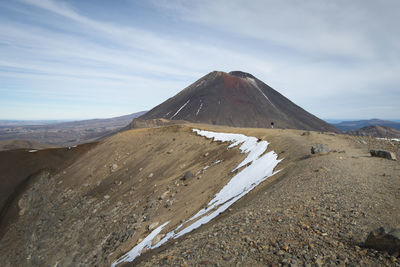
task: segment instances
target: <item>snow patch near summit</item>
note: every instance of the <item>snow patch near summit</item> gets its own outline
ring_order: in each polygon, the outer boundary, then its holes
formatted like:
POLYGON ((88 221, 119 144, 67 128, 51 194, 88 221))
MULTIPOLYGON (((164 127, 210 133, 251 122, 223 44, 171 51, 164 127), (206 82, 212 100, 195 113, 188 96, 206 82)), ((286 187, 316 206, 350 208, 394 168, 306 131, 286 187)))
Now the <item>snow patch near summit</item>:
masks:
POLYGON ((252 78, 247 77, 246 79, 261 93, 274 108, 276 108, 275 106, 270 100, 262 91, 257 84, 257 82, 252 78))
MULTIPOLYGON (((227 149, 240 145, 239 150, 243 153, 247 153, 247 156, 233 171, 241 169, 214 197, 208 204, 207 207, 200 210, 193 216, 168 233, 157 243, 152 246, 152 241, 156 235, 160 233, 162 229, 168 222, 165 223, 149 234, 145 239, 126 254, 113 263, 112 267, 123 262, 131 262, 138 256, 144 248, 152 249, 157 248, 171 239, 175 239, 198 228, 202 225, 207 223, 230 207, 234 203, 245 195, 266 179, 278 172, 273 170, 281 160, 277 160, 278 156, 274 151, 266 152, 269 143, 266 141, 260 141, 255 137, 251 137, 240 134, 222 133, 193 129, 198 135, 221 142, 231 142, 227 149)), ((217 164, 221 161, 217 161, 212 164, 217 164)), ((204 169, 209 168, 207 165, 204 169)))

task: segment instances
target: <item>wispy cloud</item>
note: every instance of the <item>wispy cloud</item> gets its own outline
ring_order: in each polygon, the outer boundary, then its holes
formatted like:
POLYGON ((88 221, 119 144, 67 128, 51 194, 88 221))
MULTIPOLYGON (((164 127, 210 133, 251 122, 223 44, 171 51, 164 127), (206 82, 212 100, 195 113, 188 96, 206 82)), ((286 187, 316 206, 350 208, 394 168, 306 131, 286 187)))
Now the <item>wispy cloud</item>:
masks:
MULTIPOLYGON (((251 38, 263 40, 276 45, 282 46, 294 51, 306 52, 315 57, 322 56, 343 56, 353 58, 367 59, 387 53, 376 46, 380 39, 400 40, 400 36, 392 36, 394 27, 399 20, 396 15, 400 5, 399 1, 387 1, 383 3, 369 0, 365 1, 310 1, 286 0, 280 1, 262 0, 248 1, 244 0, 228 1, 172 1, 153 1, 154 5, 164 9, 172 10, 174 15, 184 20, 199 23, 223 30, 237 36, 247 36, 251 38)), ((393 48, 399 48, 399 43, 395 43, 393 48)))
MULTIPOLYGON (((395 12, 399 5, 397 1, 385 1, 384 5, 371 1, 333 2, 309 1, 305 3, 294 0, 276 1, 155 1, 147 2, 147 10, 155 11, 146 18, 155 22, 152 29, 137 19, 113 17, 105 20, 106 9, 97 12, 84 10, 81 2, 20 0, 0 3, 0 36, 0 117, 27 118, 41 118, 46 112, 40 111, 40 106, 47 107, 52 106, 51 101, 57 102, 59 110, 67 110, 70 105, 85 110, 63 114, 62 118, 86 115, 90 117, 104 117, 128 113, 150 108, 181 90, 195 80, 213 70, 229 71, 238 69, 250 72, 272 86, 298 104, 323 117, 344 117, 355 110, 350 101, 348 107, 342 105, 337 111, 337 104, 345 98, 365 95, 375 98, 363 104, 369 106, 393 106, 400 98, 395 88, 399 88, 400 46, 399 21, 395 12), (95 103, 111 103, 109 109, 95 103), (19 109, 9 109, 18 104, 19 109), (391 97, 383 98, 378 95, 387 95, 391 97), (172 31, 165 31, 169 26, 172 31)), ((351 117, 380 117, 391 118, 400 117, 400 113, 394 109, 372 109, 358 112, 351 117)), ((134 0, 125 6, 121 3, 113 5, 114 11, 140 8, 134 0)))

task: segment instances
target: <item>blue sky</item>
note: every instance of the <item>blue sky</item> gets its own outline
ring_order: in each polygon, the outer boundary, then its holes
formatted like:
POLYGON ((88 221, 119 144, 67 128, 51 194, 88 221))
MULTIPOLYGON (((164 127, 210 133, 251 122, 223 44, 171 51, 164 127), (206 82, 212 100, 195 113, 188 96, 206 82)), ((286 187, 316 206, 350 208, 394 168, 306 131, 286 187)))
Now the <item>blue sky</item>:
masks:
POLYGON ((137 1, 133 0, 99 1, 11 0, 0 2, 0 119, 75 119, 112 117, 150 109, 178 92, 199 78, 214 70, 226 71, 239 70, 251 73, 311 113, 326 119, 365 119, 369 118, 400 119, 400 113, 400 0, 311 1, 285 0, 280 1, 212 0, 195 1, 163 0, 137 1))

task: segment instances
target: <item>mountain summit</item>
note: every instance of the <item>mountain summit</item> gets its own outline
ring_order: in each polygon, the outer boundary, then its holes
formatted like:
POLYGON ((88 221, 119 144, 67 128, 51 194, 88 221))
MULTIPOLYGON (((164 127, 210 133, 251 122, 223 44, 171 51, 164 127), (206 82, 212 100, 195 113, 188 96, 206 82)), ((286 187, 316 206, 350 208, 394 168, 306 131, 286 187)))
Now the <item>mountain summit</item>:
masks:
POLYGON ((171 120, 183 120, 191 122, 243 127, 270 128, 272 123, 279 128, 289 128, 322 131, 332 131, 337 132, 337 129, 301 108, 251 74, 239 71, 234 71, 227 73, 219 71, 213 71, 189 86, 173 97, 167 100, 140 117, 140 119, 152 119, 161 118, 171 120))

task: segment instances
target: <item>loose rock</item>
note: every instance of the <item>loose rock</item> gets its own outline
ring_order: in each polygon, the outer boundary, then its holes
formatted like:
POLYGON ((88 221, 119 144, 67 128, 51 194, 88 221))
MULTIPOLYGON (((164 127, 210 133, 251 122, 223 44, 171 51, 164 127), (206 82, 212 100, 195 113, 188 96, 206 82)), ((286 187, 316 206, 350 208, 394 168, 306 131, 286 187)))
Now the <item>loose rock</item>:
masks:
POLYGON ((156 235, 152 241, 152 246, 153 246, 160 242, 161 240, 164 236, 163 234, 158 234, 157 237, 156 235))
POLYGON ((396 257, 400 255, 400 229, 383 227, 382 227, 370 232, 365 242, 365 246, 371 248, 378 250, 385 251, 396 257))
POLYGON ((112 163, 110 170, 112 171, 110 172, 115 172, 117 170, 118 166, 118 165, 114 163, 113 165, 112 163))
POLYGON ((370 152, 371 156, 375 157, 379 157, 388 159, 393 160, 397 160, 395 153, 389 151, 383 150, 370 150, 370 152))
POLYGON ((153 223, 148 226, 148 230, 151 231, 155 229, 159 224, 159 222, 155 222, 153 223))
POLYGON ((186 180, 193 176, 193 173, 191 171, 187 171, 184 175, 182 179, 182 180, 186 180))
POLYGON ((314 146, 312 146, 311 151, 312 154, 328 154, 330 152, 330 148, 326 145, 324 144, 318 144, 314 146))

